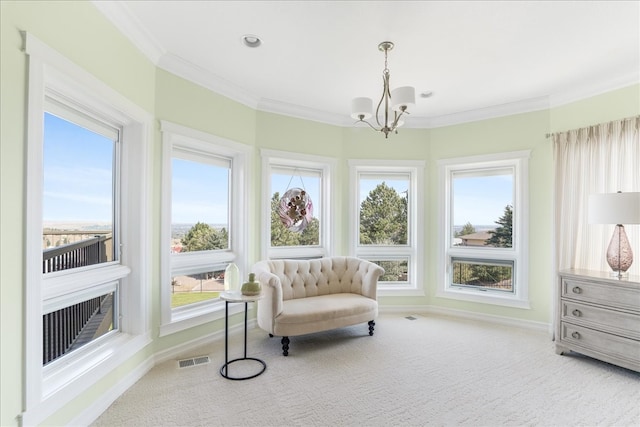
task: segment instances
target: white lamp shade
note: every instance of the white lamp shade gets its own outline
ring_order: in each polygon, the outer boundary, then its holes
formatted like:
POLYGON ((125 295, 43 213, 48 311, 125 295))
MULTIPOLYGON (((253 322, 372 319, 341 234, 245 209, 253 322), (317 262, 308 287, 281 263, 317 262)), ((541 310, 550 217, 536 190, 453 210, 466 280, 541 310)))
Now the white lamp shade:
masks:
POLYGON ((360 97, 352 99, 351 117, 359 121, 361 114, 364 120, 368 119, 372 117, 372 107, 373 103, 371 99, 366 97, 360 97))
POLYGON ((588 206, 588 222, 592 224, 640 224, 640 192, 627 192, 625 193, 615 193, 595 194, 589 195, 588 206))
POLYGON ((393 110, 400 111, 403 106, 408 108, 415 105, 415 88, 408 86, 395 88, 391 93, 391 101, 393 110))

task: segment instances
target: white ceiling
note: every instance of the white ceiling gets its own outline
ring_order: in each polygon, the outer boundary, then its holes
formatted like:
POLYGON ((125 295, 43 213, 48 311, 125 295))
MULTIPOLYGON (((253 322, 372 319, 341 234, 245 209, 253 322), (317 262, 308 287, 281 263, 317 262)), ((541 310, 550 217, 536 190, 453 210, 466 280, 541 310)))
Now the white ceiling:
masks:
POLYGON ((540 109, 565 103, 640 82, 640 1, 166 1, 99 1, 93 2, 134 44, 158 66, 254 108, 344 126, 354 124, 349 116, 351 99, 360 95, 378 99, 381 95, 384 55, 377 49, 380 41, 391 40, 396 46, 388 55, 392 88, 408 85, 416 87, 417 102, 406 122, 406 127, 432 127, 540 109), (241 37, 246 34, 256 34, 264 41, 259 48, 252 49, 243 45, 241 37), (419 98, 423 91, 434 92, 431 98, 419 98))

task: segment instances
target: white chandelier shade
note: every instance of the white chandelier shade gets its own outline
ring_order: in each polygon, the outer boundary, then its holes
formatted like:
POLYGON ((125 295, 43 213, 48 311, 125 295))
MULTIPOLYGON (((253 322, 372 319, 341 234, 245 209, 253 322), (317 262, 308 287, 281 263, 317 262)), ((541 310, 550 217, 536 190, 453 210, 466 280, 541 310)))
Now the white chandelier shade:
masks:
POLYGON ((373 103, 371 98, 363 97, 359 97, 352 100, 352 110, 351 117, 357 120, 362 119, 366 120, 372 117, 373 103))
POLYGON ((392 110, 401 112, 411 107, 415 107, 415 89, 409 86, 405 86, 394 89, 391 93, 392 106, 392 110))

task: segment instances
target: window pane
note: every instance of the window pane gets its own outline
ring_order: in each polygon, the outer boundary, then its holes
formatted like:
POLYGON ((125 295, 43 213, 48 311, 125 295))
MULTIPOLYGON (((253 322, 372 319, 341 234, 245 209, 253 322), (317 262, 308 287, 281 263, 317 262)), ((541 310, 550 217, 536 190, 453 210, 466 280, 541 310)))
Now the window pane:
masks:
POLYGON ((213 271, 188 275, 173 276, 171 283, 172 292, 171 299, 171 307, 173 308, 218 298, 220 293, 224 291, 224 270, 213 271))
POLYGON ((512 247, 513 237, 512 223, 513 215, 513 198, 514 188, 513 169, 498 169, 494 170, 479 170, 461 173, 452 173, 452 241, 454 246, 469 246, 512 247))
POLYGON ((43 165, 43 273, 63 270, 116 260, 114 248, 114 195, 116 142, 99 134, 46 112, 44 118, 43 165))
POLYGON ((321 209, 321 171, 301 171, 291 168, 289 174, 287 168, 278 167, 278 173, 271 173, 271 188, 274 190, 271 201, 271 247, 296 246, 320 246, 320 228, 319 213, 321 209), (299 232, 288 229, 283 223, 278 212, 282 198, 291 188, 299 188, 305 191, 311 200, 311 220, 303 230, 299 232))
POLYGON ((473 260, 454 259, 452 261, 452 284, 468 287, 507 292, 513 292, 513 261, 508 261, 503 262, 495 261, 491 261, 485 262, 473 260))
POLYGON ((114 304, 116 292, 112 292, 43 315, 43 365, 47 364, 61 356, 75 350, 117 328, 117 318, 114 304))
POLYGON ((382 282, 409 282, 408 273, 408 268, 409 262, 407 258, 403 260, 372 260, 370 261, 380 266, 385 269, 385 272, 378 281, 382 282))
POLYGON ((172 158, 172 214, 171 249, 172 253, 225 249, 229 249, 229 204, 230 168, 215 164, 198 162, 176 158, 172 158))
POLYGON ((359 181, 359 204, 360 208, 359 217, 359 244, 364 245, 408 245, 408 192, 410 184, 410 179, 407 175, 373 176, 361 175, 359 181))

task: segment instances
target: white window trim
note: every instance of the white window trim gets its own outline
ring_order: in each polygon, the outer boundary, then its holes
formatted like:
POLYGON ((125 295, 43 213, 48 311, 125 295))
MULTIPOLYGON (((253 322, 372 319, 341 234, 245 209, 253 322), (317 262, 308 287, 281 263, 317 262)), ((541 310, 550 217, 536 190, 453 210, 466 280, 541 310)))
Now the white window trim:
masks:
MULTIPOLYGON (((25 265, 25 409, 21 416, 22 425, 37 425, 107 376, 112 370, 151 343, 149 297, 150 262, 148 255, 150 250, 149 203, 150 186, 149 148, 152 142, 152 119, 151 115, 30 34, 24 33, 25 53, 29 56, 26 196, 25 265), (41 262, 42 210, 43 175, 42 171, 45 97, 49 93, 58 93, 82 106, 99 112, 124 129, 122 140, 123 150, 120 173, 127 185, 121 189, 120 199, 128 202, 121 204, 122 233, 120 262, 87 269, 85 275, 70 271, 66 275, 77 277, 80 282, 86 279, 87 274, 97 274, 98 270, 109 272, 97 286, 109 286, 107 282, 120 279, 121 313, 119 333, 108 334, 44 367, 42 363, 42 317, 45 298, 55 298, 55 290, 48 289, 45 293, 41 262)), ((46 280, 63 287, 63 273, 49 276, 46 280)), ((54 303, 65 304, 61 297, 54 303)))
POLYGON ((528 183, 529 179, 528 162, 530 150, 438 160, 439 185, 438 235, 438 284, 436 292, 437 297, 526 309, 530 309, 528 274, 528 244, 529 204, 528 183), (514 188, 513 225, 514 235, 513 248, 504 249, 496 248, 477 248, 473 251, 452 247, 451 232, 451 172, 497 167, 514 167, 514 188), (511 294, 490 293, 472 289, 450 286, 451 257, 461 257, 482 260, 499 259, 514 260, 513 276, 516 290, 511 294))
MULTIPOLYGON (((163 141, 162 172, 162 208, 161 223, 162 231, 160 235, 162 251, 161 262, 161 314, 160 337, 164 336, 213 321, 224 317, 224 301, 217 299, 172 309, 170 283, 173 275, 210 271, 220 268, 224 268, 226 263, 234 262, 240 270, 240 277, 245 277, 248 270, 248 219, 232 213, 243 212, 249 204, 249 185, 252 181, 251 165, 252 161, 252 147, 225 139, 214 135, 167 121, 160 121, 163 141), (174 147, 212 155, 224 156, 231 159, 232 163, 231 177, 233 192, 230 196, 229 236, 231 237, 229 250, 220 251, 206 251, 179 256, 171 256, 169 244, 171 237, 172 183, 171 162, 174 147)), ((241 305, 231 305, 230 315, 241 311, 241 305)))
POLYGON ((334 253, 334 237, 333 212, 335 188, 335 173, 337 160, 333 158, 281 151, 265 149, 261 149, 262 165, 262 233, 262 242, 261 255, 262 259, 287 258, 311 258, 324 257, 334 253), (276 166, 295 167, 322 170, 321 189, 321 203, 322 209, 318 216, 320 223, 319 247, 271 247, 271 201, 273 194, 271 182, 272 165, 276 166))
POLYGON ((409 257, 409 282, 405 284, 390 284, 378 283, 378 296, 425 296, 424 277, 424 224, 426 220, 426 213, 424 207, 425 181, 425 162, 412 160, 391 160, 349 159, 348 163, 350 172, 350 183, 351 199, 349 221, 349 254, 367 259, 376 259, 381 258, 393 260, 402 257, 409 257), (409 213, 408 236, 409 242, 408 246, 379 247, 359 246, 359 179, 360 173, 382 174, 387 173, 394 173, 409 174, 411 185, 409 196, 409 213))

